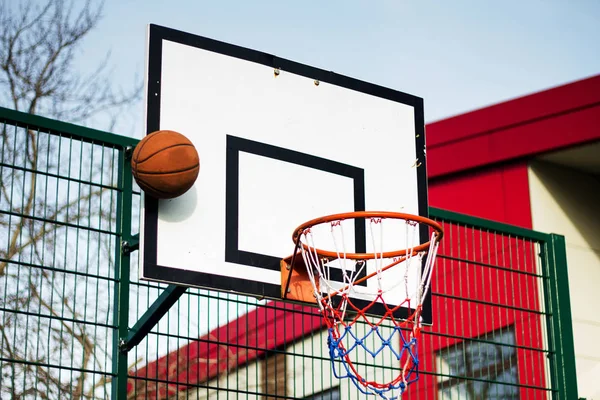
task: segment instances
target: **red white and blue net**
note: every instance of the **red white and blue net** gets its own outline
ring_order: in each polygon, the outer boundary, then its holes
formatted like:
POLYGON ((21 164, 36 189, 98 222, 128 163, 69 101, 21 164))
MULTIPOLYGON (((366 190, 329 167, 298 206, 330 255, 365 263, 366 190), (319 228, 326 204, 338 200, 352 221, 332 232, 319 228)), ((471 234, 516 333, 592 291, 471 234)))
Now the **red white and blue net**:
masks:
POLYGON ((296 239, 327 329, 327 341, 334 377, 341 379, 348 379, 364 394, 378 396, 385 399, 400 398, 408 386, 419 379, 418 341, 422 327, 422 306, 430 286, 432 271, 442 233, 441 228, 433 221, 397 213, 362 213, 340 214, 341 218, 337 219, 332 216, 310 222, 300 227, 296 239), (353 253, 355 220, 366 224, 367 253, 353 253), (432 226, 430 242, 420 243, 421 224, 432 226), (394 247, 396 251, 386 251, 394 247))

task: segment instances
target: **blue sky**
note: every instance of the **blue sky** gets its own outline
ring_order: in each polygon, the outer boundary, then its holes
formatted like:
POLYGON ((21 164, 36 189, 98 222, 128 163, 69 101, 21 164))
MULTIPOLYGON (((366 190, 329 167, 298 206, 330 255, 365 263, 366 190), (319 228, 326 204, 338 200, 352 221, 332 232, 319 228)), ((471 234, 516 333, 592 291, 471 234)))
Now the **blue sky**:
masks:
MULTIPOLYGON (((212 1, 106 0, 103 19, 98 27, 85 41, 78 66, 83 72, 92 68, 110 50, 114 67, 113 78, 116 85, 127 85, 137 75, 141 80, 145 67, 146 25, 152 23, 271 53, 283 57, 410 93, 425 98, 425 120, 429 122, 600 73, 600 0, 538 0, 493 2, 480 0, 428 1, 379 0, 371 1, 308 0, 295 2, 282 0, 212 1)), ((135 107, 131 123, 118 125, 117 133, 141 137, 143 128, 143 103, 135 107)))

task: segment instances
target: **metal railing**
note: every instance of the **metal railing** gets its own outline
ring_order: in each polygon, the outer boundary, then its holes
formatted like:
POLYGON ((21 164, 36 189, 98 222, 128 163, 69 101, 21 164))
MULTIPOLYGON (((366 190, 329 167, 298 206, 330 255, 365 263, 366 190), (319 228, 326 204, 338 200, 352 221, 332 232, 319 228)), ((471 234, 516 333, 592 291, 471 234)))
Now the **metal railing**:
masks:
MULTIPOLYGON (((0 398, 97 399, 328 398, 363 398, 353 386, 332 377, 322 324, 316 309, 298 305, 200 289, 178 287, 138 280, 137 237, 140 203, 139 190, 135 189, 127 157, 137 140, 0 108, 0 398)), ((420 379, 407 390, 406 398, 433 399, 577 399, 575 368, 564 238, 431 208, 430 216, 443 224, 446 234, 439 254, 432 285, 433 326, 425 328, 420 345, 420 379)), ((388 374, 396 366, 391 358, 372 366, 376 374, 388 374)))

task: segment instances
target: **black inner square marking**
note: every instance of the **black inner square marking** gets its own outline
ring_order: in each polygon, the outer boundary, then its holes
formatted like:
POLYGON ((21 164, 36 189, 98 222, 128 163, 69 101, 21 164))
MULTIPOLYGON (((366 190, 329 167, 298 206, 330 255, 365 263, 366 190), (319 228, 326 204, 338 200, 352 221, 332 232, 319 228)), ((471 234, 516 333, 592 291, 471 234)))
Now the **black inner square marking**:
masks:
MULTIPOLYGON (((280 257, 264 254, 240 250, 238 241, 239 233, 239 154, 244 152, 330 173, 353 179, 353 199, 355 211, 365 211, 364 173, 363 169, 316 156, 234 136, 227 135, 226 162, 226 206, 225 261, 260 268, 279 271, 280 267, 280 257)), ((366 252, 366 232, 364 220, 357 220, 354 225, 355 233, 355 246, 356 252, 366 252)), ((337 270, 334 277, 336 281, 343 282, 341 270, 337 270)), ((365 276, 367 272, 363 271, 357 275, 357 279, 365 276)), ((273 197, 279 195, 274 189, 273 197)))

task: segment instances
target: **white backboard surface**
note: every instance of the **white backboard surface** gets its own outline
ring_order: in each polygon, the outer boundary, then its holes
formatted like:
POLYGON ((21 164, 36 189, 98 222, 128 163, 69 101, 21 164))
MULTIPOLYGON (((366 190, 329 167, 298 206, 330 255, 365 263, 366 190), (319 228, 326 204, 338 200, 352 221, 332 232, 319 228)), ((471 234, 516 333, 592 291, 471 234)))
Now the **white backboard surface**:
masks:
MULTIPOLYGON (((147 133, 162 129, 176 130, 193 141, 200 157, 200 174, 193 188, 181 197, 170 200, 145 199, 142 216, 141 251, 142 278, 274 298, 280 298, 279 259, 291 254, 294 248, 291 236, 294 229, 303 222, 323 215, 362 210, 382 210, 427 215, 423 106, 420 98, 259 52, 153 25, 149 32, 147 88, 147 133)), ((356 252, 368 248, 360 228, 353 239, 356 252)))

